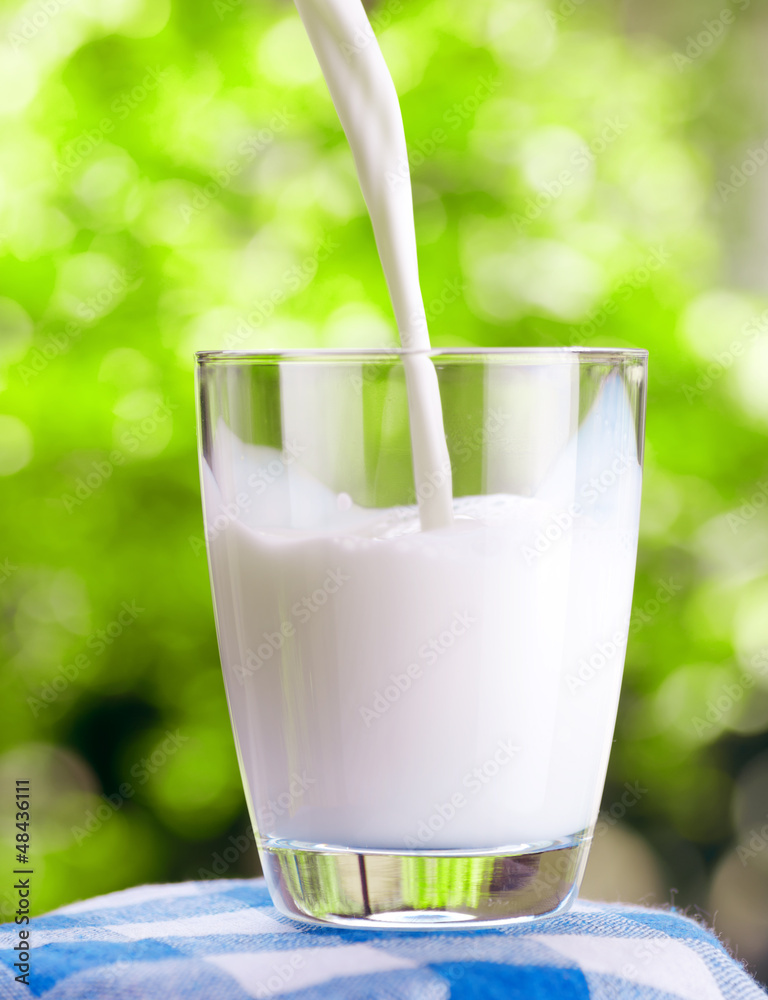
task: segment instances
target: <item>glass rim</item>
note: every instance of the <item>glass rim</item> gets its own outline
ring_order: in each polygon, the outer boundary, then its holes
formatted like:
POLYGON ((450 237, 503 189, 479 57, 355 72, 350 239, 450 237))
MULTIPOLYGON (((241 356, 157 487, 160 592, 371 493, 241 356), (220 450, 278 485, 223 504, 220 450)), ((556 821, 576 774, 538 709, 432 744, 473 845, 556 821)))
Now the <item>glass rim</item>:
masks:
POLYGON ((539 357, 549 356, 562 361, 583 358, 609 358, 617 360, 628 359, 646 360, 649 355, 648 349, 632 348, 609 348, 566 346, 553 347, 456 347, 404 348, 400 347, 358 348, 317 348, 239 351, 227 350, 209 350, 195 352, 196 364, 201 365, 232 362, 299 361, 349 361, 422 356, 439 359, 443 357, 476 359, 486 357, 498 357, 521 358, 533 355, 539 357))

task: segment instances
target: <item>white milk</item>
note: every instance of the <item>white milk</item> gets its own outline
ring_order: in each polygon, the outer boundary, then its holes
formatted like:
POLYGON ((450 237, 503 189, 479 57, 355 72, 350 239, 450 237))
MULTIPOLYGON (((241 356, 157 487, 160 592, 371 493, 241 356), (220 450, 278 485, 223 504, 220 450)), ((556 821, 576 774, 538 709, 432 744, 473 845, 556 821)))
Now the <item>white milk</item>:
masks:
MULTIPOLYGON (((368 208, 403 347, 428 349, 430 345, 419 280, 410 177, 402 118, 395 87, 360 0, 294 0, 325 77, 335 107, 351 147, 364 199, 368 208)), ((449 526, 452 520, 450 463, 446 446, 436 372, 428 357, 418 355, 405 357, 415 481, 422 529, 449 526)))
POLYGON ((504 493, 456 500, 454 527, 422 533, 416 509, 363 510, 309 475, 300 457, 241 443, 220 421, 215 437, 212 468, 202 464, 208 541, 222 659, 244 781, 262 839, 386 850, 423 849, 486 850, 560 841, 586 829, 594 818, 602 788, 618 698, 632 594, 640 480, 630 407, 618 376, 608 381, 576 436, 565 442, 533 498, 504 493))

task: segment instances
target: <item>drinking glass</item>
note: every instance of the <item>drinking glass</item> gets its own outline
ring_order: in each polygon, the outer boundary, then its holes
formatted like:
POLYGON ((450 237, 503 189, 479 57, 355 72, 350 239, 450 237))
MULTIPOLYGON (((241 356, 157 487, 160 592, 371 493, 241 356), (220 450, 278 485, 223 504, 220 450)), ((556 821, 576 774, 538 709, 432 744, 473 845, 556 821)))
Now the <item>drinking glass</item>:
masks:
POLYGON ((279 353, 204 352, 197 355, 198 435, 206 537, 221 660, 241 774, 265 877, 277 909, 297 919, 351 927, 485 926, 543 917, 566 909, 578 892, 605 779, 623 668, 632 598, 640 499, 647 365, 645 350, 553 349, 290 351, 279 353), (417 503, 445 484, 447 468, 415 482, 406 379, 410 355, 424 355, 437 373, 453 500, 453 525, 422 531, 417 503))

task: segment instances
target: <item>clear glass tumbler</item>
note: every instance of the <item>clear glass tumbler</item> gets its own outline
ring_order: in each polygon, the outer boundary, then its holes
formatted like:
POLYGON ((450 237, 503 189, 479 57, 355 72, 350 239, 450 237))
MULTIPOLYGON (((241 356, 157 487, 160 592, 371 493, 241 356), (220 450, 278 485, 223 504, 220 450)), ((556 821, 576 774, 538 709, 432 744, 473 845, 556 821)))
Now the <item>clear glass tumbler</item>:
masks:
POLYGON ((450 527, 421 531, 413 468, 406 377, 409 353, 402 351, 302 351, 266 354, 211 352, 198 354, 199 444, 205 527, 221 658, 242 777, 266 878, 276 907, 295 918, 351 927, 417 927, 489 925, 559 913, 576 897, 601 796, 616 715, 631 607, 640 501, 647 362, 646 351, 579 349, 461 350, 424 351, 437 373, 452 479, 454 522, 450 527))

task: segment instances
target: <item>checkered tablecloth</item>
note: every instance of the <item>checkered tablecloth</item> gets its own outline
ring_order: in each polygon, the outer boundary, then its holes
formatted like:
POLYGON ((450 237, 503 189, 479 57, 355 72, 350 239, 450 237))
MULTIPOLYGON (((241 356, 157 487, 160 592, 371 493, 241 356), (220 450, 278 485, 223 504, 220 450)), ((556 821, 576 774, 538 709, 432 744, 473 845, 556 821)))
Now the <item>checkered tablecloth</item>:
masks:
POLYGON ((450 998, 490 1000, 680 1000, 765 1000, 766 995, 706 928, 678 913, 580 901, 570 913, 541 922, 500 929, 437 932, 349 931, 294 923, 274 910, 263 880, 225 880, 139 887, 71 905, 30 921, 30 986, 15 982, 19 928, 11 924, 0 925, 0 998, 147 1000, 240 1000, 279 997, 313 1000, 437 1000, 450 998))

